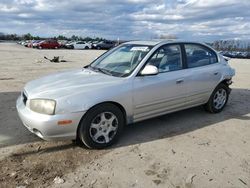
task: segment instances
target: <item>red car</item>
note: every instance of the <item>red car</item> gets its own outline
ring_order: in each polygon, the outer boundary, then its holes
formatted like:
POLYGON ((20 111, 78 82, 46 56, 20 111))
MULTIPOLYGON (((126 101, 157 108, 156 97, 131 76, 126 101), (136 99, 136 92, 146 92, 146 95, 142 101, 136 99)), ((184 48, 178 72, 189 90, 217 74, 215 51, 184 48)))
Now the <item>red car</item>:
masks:
POLYGON ((37 48, 42 49, 55 49, 60 48, 60 45, 57 41, 53 40, 44 40, 46 41, 41 41, 41 42, 37 44, 37 48))

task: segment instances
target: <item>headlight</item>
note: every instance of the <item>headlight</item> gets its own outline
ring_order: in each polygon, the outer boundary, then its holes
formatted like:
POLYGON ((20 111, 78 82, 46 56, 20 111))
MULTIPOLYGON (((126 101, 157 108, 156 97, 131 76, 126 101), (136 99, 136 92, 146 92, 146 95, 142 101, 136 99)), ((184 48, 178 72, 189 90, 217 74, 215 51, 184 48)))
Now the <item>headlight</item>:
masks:
POLYGON ((29 102, 29 106, 31 110, 38 113, 50 115, 54 115, 55 111, 56 103, 56 101, 47 99, 31 99, 29 102))

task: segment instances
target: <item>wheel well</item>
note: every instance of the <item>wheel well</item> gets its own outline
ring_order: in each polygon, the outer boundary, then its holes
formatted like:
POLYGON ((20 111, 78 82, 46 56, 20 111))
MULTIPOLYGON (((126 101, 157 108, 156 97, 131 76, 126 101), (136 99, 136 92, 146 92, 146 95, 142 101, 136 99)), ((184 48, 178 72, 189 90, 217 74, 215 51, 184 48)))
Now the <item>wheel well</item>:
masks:
POLYGON ((227 86, 231 85, 228 83, 232 80, 230 79, 226 79, 222 81, 218 84, 223 84, 227 86))
POLYGON ((120 109, 122 113, 124 118, 125 124, 127 123, 126 112, 126 111, 122 105, 116 102, 112 101, 106 101, 108 102, 103 102, 96 105, 95 106, 103 104, 112 104, 116 106, 120 109))
MULTIPOLYGON (((231 91, 230 87, 229 87, 232 82, 231 79, 225 79, 223 80, 216 85, 216 88, 215 86, 213 90, 210 94, 210 96, 211 96, 215 89, 221 84, 223 84, 228 87, 229 93, 231 91)), ((208 100, 209 100, 209 99, 208 98, 208 100)))
POLYGON ((83 120, 83 119, 88 111, 93 108, 99 105, 108 104, 112 104, 118 107, 121 111, 123 115, 125 124, 127 123, 126 112, 123 106, 120 104, 116 102, 112 101, 104 101, 106 102, 99 103, 93 106, 87 110, 87 111, 82 117, 78 125, 77 130, 77 134, 78 132, 78 130, 79 126, 83 120))

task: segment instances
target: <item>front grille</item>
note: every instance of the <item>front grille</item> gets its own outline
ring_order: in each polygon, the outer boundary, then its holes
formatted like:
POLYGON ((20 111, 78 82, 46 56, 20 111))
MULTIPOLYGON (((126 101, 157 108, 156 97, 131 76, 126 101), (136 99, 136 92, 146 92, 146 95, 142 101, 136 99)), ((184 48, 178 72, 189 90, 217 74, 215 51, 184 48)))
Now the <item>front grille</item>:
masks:
POLYGON ((23 101, 24 105, 26 105, 27 99, 27 97, 24 92, 22 93, 23 101))

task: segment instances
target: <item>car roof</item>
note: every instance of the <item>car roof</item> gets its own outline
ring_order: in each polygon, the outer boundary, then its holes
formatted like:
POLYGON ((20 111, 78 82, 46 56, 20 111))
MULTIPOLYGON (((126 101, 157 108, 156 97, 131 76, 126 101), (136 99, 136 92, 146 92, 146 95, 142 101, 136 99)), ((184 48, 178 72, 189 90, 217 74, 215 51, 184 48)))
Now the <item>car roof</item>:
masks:
POLYGON ((190 41, 186 41, 173 39, 174 40, 150 40, 146 41, 148 40, 142 41, 130 41, 123 44, 129 44, 144 45, 154 46, 160 44, 160 43, 165 44, 170 43, 168 44, 173 43, 191 43, 202 44, 206 46, 207 46, 207 45, 201 42, 190 41))

